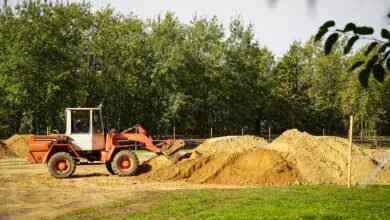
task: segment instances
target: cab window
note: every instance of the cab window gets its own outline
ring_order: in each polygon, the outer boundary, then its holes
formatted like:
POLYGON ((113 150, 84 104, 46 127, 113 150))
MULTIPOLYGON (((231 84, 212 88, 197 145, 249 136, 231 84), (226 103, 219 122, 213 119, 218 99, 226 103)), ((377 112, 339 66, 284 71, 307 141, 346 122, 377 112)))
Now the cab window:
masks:
POLYGON ((90 131, 89 115, 89 111, 85 110, 80 110, 78 111, 73 111, 72 114, 72 133, 89 133, 90 131))

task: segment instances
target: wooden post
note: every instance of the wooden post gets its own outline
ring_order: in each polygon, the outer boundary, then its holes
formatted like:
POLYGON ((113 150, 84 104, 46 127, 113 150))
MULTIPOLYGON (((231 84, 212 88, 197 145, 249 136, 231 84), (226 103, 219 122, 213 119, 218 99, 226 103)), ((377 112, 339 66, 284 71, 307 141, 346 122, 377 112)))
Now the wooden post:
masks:
POLYGON ((325 129, 323 129, 323 134, 321 135, 325 136, 325 129))
POLYGON ((173 127, 173 138, 175 141, 175 127, 173 127))
POLYGON ((210 138, 213 138, 213 128, 211 128, 210 131, 210 138))
POLYGON ((353 128, 353 115, 350 116, 350 120, 349 137, 349 141, 348 164, 348 188, 352 187, 351 186, 351 167, 352 151, 352 144, 353 128))
POLYGON ((271 128, 269 126, 269 132, 268 137, 269 135, 268 140, 270 143, 271 141, 271 128))
POLYGON ((244 134, 244 128, 240 129, 242 130, 242 137, 244 134))

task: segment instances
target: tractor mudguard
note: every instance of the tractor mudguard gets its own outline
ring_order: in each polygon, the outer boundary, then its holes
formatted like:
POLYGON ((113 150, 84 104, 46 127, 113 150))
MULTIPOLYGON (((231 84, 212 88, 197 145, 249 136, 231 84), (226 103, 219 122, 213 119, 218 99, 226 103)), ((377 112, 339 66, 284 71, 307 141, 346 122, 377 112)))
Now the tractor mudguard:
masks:
POLYGON ((77 158, 81 157, 79 155, 73 148, 70 144, 53 144, 50 148, 43 160, 43 163, 47 163, 52 155, 58 152, 68 152, 75 157, 77 158))

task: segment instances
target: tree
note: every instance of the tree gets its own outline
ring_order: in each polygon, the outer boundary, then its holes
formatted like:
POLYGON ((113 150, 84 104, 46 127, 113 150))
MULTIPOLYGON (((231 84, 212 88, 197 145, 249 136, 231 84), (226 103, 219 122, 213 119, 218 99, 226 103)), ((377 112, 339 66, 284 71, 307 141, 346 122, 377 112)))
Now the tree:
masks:
MULTIPOLYGON (((340 109, 342 114, 347 119, 349 115, 354 114, 355 120, 355 131, 363 135, 372 135, 375 130, 379 133, 387 133, 389 124, 388 115, 388 110, 390 105, 390 99, 387 93, 389 82, 388 83, 389 75, 384 77, 387 77, 383 84, 373 79, 369 79, 370 87, 363 88, 352 74, 345 73, 341 75, 340 81, 342 81, 344 86, 339 89, 340 102, 340 109)), ((346 58, 346 62, 350 65, 350 64, 362 59, 366 56, 364 54, 369 45, 367 45, 359 50, 351 56, 346 58)), ((347 127, 349 122, 345 120, 345 127, 347 127)))
POLYGON ((1 15, 4 22, 1 29, 2 45, 6 44, 2 58, 7 60, 0 67, 0 73, 3 85, 6 89, 2 107, 3 111, 8 112, 9 116, 7 124, 12 125, 7 132, 12 133, 20 132, 22 133, 43 131, 47 125, 52 125, 57 128, 62 124, 59 118, 65 106, 71 105, 74 92, 75 73, 78 63, 78 57, 73 54, 79 54, 78 46, 81 41, 83 32, 88 24, 88 11, 90 6, 84 3, 78 4, 43 3, 30 1, 24 1, 15 7, 15 13, 5 2, 1 15))
POLYGON ((272 98, 272 104, 267 111, 268 111, 269 124, 275 129, 279 131, 282 131, 286 129, 299 127, 303 129, 306 124, 306 120, 309 112, 307 112, 309 103, 309 99, 307 93, 308 85, 300 79, 303 73, 303 67, 305 62, 301 44, 298 42, 294 42, 288 51, 275 66, 271 80, 270 87, 272 98))

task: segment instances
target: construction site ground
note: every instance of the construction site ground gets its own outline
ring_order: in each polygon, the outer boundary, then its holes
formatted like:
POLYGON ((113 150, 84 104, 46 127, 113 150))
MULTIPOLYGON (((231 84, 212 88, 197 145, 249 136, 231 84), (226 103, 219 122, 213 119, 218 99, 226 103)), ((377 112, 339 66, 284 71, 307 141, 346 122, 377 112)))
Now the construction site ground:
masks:
MULTIPOLYGON (((52 219, 80 208, 92 209, 98 207, 100 211, 108 204, 115 202, 141 199, 140 195, 179 192, 213 191, 220 189, 243 189, 254 188, 254 192, 265 193, 256 190, 274 186, 276 191, 282 189, 288 193, 303 190, 298 200, 317 199, 318 195, 314 191, 332 189, 337 193, 346 185, 348 177, 348 140, 330 136, 313 136, 307 133, 293 129, 285 132, 271 143, 255 136, 229 136, 209 139, 191 151, 184 151, 170 159, 143 151, 136 152, 140 160, 139 175, 126 177, 111 176, 103 164, 96 164, 77 166, 75 174, 71 178, 59 179, 51 177, 45 164, 29 164, 25 157, 28 147, 27 136, 16 135, 4 141, 0 151, 0 219, 52 219), (292 185, 291 192, 287 188, 292 185)), ((388 210, 387 199, 390 182, 390 149, 363 149, 353 144, 352 149, 352 185, 362 188, 372 185, 383 187, 383 193, 369 187, 372 193, 366 199, 364 191, 356 191, 356 200, 366 200, 366 205, 381 204, 381 210, 388 210)), ((137 208, 148 207, 152 201, 134 202, 137 208)), ((250 201, 258 201, 262 197, 254 197, 250 201)), ((339 217, 351 217, 342 213, 339 217)), ((187 198, 195 198, 191 193, 187 198)), ((122 208, 132 210, 132 206, 122 208)), ((229 192, 225 197, 229 201, 229 192)), ((84 218, 77 215, 75 219, 84 218)), ((303 218, 299 215, 292 218, 303 218)), ((354 206, 358 211, 361 207, 354 206)), ((331 194, 327 198, 333 199, 331 194)))
MULTIPOLYGON (((100 164, 92 165, 77 166, 75 174, 72 178, 66 179, 55 179, 49 175, 47 168, 44 164, 30 164, 23 158, 13 158, 11 159, 0 159, 0 219, 40 219, 45 218, 52 219, 59 215, 78 208, 89 207, 93 207, 124 198, 129 198, 142 191, 158 191, 184 189, 228 188, 238 188, 233 186, 196 184, 189 184, 181 182, 161 182, 141 181, 136 177, 119 177, 115 175, 109 175, 104 165, 100 164)), ((140 153, 139 156, 140 162, 154 156, 154 153, 140 153)))

